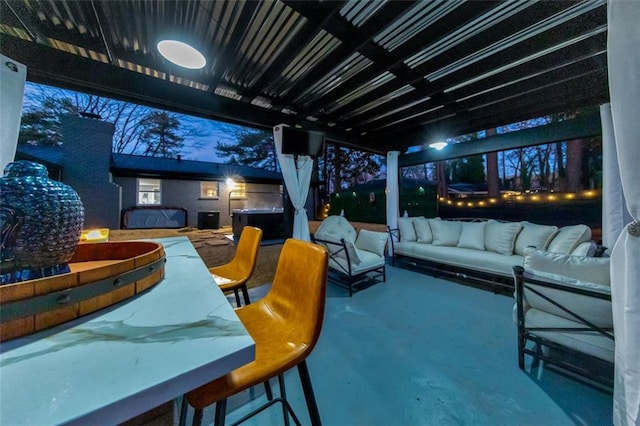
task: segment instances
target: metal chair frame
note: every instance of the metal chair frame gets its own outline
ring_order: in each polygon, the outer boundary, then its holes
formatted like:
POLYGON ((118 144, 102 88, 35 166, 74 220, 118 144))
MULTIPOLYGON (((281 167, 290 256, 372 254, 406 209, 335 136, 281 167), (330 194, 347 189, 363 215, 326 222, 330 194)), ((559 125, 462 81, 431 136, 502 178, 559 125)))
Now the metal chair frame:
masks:
POLYGON ((613 390, 613 364, 609 362, 593 356, 588 355, 539 336, 536 332, 596 332, 610 340, 614 340, 613 327, 601 327, 589 321, 577 313, 569 309, 533 287, 538 286, 609 301, 611 300, 611 295, 598 292, 589 289, 571 287, 530 278, 526 277, 524 268, 520 266, 513 266, 516 295, 516 302, 518 345, 518 366, 523 371, 525 367, 525 354, 533 357, 535 362, 542 360, 550 364, 559 373, 573 378, 586 384, 609 393, 613 390), (576 322, 580 323, 584 327, 528 327, 525 322, 524 309, 524 289, 531 292, 566 313, 576 322), (577 355, 588 360, 596 366, 607 371, 605 377, 593 376, 590 372, 555 357, 545 355, 542 350, 533 350, 526 347, 528 341, 566 353, 577 355))
POLYGON ((356 274, 352 270, 352 263, 344 239, 339 242, 317 238, 312 232, 311 237, 312 242, 334 248, 328 250, 330 260, 334 260, 333 264, 329 263, 329 269, 328 280, 333 283, 349 290, 349 297, 352 297, 354 290, 358 286, 366 282, 373 281, 382 277, 382 282, 386 282, 386 261, 382 266, 373 268, 356 274), (346 260, 347 267, 345 267, 335 259, 341 259, 346 260))

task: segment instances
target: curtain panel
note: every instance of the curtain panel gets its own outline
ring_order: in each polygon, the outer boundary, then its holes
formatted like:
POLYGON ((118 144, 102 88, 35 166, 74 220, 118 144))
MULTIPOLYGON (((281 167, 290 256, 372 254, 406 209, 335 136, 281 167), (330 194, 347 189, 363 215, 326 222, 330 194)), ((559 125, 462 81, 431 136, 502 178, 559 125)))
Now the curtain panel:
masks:
POLYGON ((289 154, 282 154, 282 143, 283 133, 282 129, 285 124, 280 124, 273 128, 276 150, 287 192, 295 211, 292 237, 298 239, 306 241, 310 241, 310 236, 307 212, 305 208, 306 201, 309 191, 311 177, 313 166, 313 161, 311 157, 298 155, 297 158, 293 155, 289 154))
POLYGON ((640 44, 640 1, 610 0, 608 11, 608 65, 612 120, 621 182, 628 211, 632 219, 621 232, 613 248, 611 256, 611 280, 615 343, 615 370, 613 420, 615 425, 640 425, 640 166, 640 107, 640 56, 638 52, 640 44))
POLYGON ((0 54, 0 142, 0 172, 1 174, 7 164, 14 161, 17 145, 21 118, 26 74, 26 66, 0 54))

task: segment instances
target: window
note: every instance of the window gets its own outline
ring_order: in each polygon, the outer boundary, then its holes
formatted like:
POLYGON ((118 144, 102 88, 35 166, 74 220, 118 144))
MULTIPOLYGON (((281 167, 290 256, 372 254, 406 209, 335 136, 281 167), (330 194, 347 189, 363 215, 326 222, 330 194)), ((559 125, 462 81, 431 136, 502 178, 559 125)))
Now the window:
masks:
POLYGON ((235 182, 234 188, 231 192, 230 197, 232 199, 242 199, 246 198, 246 183, 242 182, 235 182))
POLYGON ((138 205, 161 205, 161 180, 157 179, 138 178, 138 205))
POLYGON ((200 198, 205 199, 218 199, 219 195, 219 182, 215 181, 201 181, 200 184, 200 198))

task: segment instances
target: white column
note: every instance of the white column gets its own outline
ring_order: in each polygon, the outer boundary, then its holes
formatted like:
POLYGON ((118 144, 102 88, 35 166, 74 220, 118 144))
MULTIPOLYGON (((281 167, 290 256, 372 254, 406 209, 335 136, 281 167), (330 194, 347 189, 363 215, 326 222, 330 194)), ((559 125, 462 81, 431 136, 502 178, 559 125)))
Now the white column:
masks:
MULTIPOLYGON (((385 194, 386 192, 386 222, 390 229, 394 229, 398 227, 397 222, 399 214, 399 184, 398 180, 399 172, 398 161, 399 151, 389 151, 387 154, 387 177, 385 194)), ((391 250, 391 244, 389 244, 388 249, 389 255, 392 255, 391 250)))

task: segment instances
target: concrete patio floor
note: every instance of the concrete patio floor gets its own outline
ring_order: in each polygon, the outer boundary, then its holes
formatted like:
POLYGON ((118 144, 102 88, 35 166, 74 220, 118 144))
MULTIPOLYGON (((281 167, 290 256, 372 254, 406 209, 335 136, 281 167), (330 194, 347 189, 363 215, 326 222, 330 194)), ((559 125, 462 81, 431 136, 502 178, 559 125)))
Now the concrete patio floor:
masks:
MULTIPOLYGON (((387 281, 358 292, 350 299, 346 290, 329 283, 323 330, 317 346, 307 361, 323 425, 608 425, 612 423, 612 396, 543 368, 522 372, 517 366, 516 329, 512 317, 513 299, 400 268, 388 267, 387 281)), ((266 401, 261 386, 232 397, 228 402, 227 424, 266 401)), ((295 369, 285 374, 288 399, 304 425, 310 423, 298 376, 295 369)), ((272 407, 246 423, 252 425, 282 425, 282 412, 279 407, 272 407)), ((255 301, 268 291, 268 285, 250 290, 255 301)), ((204 424, 213 424, 213 406, 204 411, 204 424)), ((272 382, 274 393, 279 394, 275 378, 272 382)))

